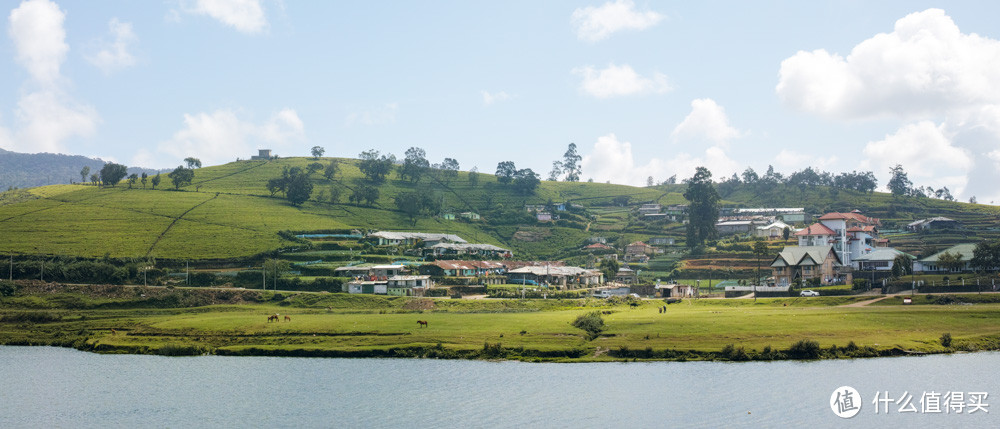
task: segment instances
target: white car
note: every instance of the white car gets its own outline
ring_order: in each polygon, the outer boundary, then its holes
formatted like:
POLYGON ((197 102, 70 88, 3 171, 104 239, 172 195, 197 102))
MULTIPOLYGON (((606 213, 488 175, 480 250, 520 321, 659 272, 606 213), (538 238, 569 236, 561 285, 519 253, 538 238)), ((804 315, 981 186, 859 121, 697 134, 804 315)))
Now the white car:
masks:
POLYGON ((820 293, 816 291, 808 290, 805 290, 801 291, 800 296, 805 297, 813 297, 820 296, 820 293))

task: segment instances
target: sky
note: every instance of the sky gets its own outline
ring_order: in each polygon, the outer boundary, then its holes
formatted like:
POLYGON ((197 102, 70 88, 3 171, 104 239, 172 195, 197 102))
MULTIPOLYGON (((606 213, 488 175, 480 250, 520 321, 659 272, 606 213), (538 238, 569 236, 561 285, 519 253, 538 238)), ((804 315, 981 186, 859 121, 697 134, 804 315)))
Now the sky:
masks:
POLYGON ((311 146, 325 147, 326 156, 353 157, 370 148, 401 157, 410 146, 424 148, 431 163, 454 157, 463 169, 491 173, 502 160, 545 176, 574 142, 583 158, 582 179, 642 186, 649 180, 690 177, 698 166, 707 166, 718 181, 749 167, 762 174, 770 165, 784 174, 810 167, 832 172, 873 171, 884 189, 891 167, 900 163, 916 186, 948 187, 957 199, 1000 203, 1000 29, 995 23, 1000 3, 989 1, 718 1, 688 2, 630 1, 386 1, 352 2, 255 0, 77 1, 2 1, 5 17, 0 53, 0 148, 20 152, 49 152, 91 156, 139 167, 170 168, 192 155, 208 166, 244 159, 267 147, 282 156, 308 156, 311 146))

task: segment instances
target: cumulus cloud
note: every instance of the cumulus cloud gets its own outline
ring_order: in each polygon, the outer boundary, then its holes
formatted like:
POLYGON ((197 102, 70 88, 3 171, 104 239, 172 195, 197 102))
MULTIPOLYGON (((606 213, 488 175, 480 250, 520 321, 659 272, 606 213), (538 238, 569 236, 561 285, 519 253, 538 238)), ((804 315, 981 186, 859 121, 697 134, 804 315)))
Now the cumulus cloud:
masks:
POLYGON ((197 15, 204 15, 212 18, 243 33, 250 34, 260 33, 267 29, 268 23, 261 0, 198 0, 184 8, 184 12, 197 15))
POLYGON ((107 74, 109 74, 123 68, 129 67, 135 64, 135 59, 130 50, 138 39, 135 34, 131 23, 121 22, 116 18, 112 18, 109 22, 109 31, 112 41, 108 42, 104 42, 97 52, 87 56, 87 60, 107 74))
POLYGON ((726 145, 733 139, 741 137, 744 133, 731 126, 724 108, 711 99, 696 99, 691 102, 692 110, 684 120, 673 129, 671 136, 675 141, 684 140, 705 140, 721 145, 726 145))
POLYGON ((492 93, 482 89, 481 93, 484 105, 488 106, 501 101, 506 101, 512 97, 503 91, 492 93))
POLYGON ((582 157, 582 175, 600 182, 609 181, 613 183, 644 186, 647 178, 651 176, 658 182, 676 174, 679 180, 693 176, 697 166, 706 166, 716 179, 723 178, 737 171, 738 163, 730 158, 722 147, 714 146, 708 147, 702 154, 680 153, 669 159, 651 158, 644 163, 637 163, 633 154, 631 142, 620 141, 615 134, 609 134, 598 138, 590 152, 582 157))
POLYGON ((826 117, 846 119, 861 119, 883 117, 919 118, 959 108, 1000 102, 1000 42, 974 34, 963 34, 953 20, 940 9, 930 9, 910 14, 897 21, 892 32, 878 34, 856 45, 847 57, 821 49, 808 52, 802 50, 781 63, 777 93, 784 103, 793 108, 826 117))
POLYGON ((664 19, 664 15, 653 11, 637 11, 634 2, 630 0, 617 0, 613 2, 608 2, 598 7, 591 6, 577 9, 572 13, 571 23, 575 27, 578 39, 593 42, 599 41, 607 38, 612 34, 621 30, 643 30, 655 25, 664 19))
POLYGON ((394 123, 396 118, 396 114, 399 108, 398 103, 393 102, 385 104, 381 109, 368 110, 349 114, 345 121, 346 126, 359 125, 372 126, 377 125, 381 125, 394 123))
POLYGON ((807 167, 812 167, 821 169, 825 169, 835 164, 838 160, 837 155, 823 156, 818 156, 799 152, 787 149, 782 149, 774 158, 775 164, 783 170, 796 171, 801 170, 807 167))
POLYGON ((861 166, 873 170, 882 183, 887 183, 889 177, 888 170, 896 164, 902 165, 907 172, 910 179, 918 186, 926 183, 927 179, 935 179, 934 187, 947 186, 955 193, 961 193, 967 182, 966 172, 974 165, 972 157, 966 150, 952 145, 951 138, 943 126, 937 125, 930 121, 922 121, 909 124, 881 140, 868 143, 862 152, 868 157, 861 166))
POLYGON ((591 66, 573 69, 573 73, 582 76, 580 89, 591 96, 598 98, 607 98, 619 96, 637 95, 655 93, 666 93, 672 89, 667 80, 667 76, 657 72, 650 78, 643 77, 637 73, 628 65, 617 66, 612 63, 606 69, 598 70, 591 66))
POLYGON ((295 110, 286 108, 274 114, 267 120, 259 123, 242 117, 236 110, 221 109, 210 113, 184 114, 183 119, 183 128, 175 133, 172 138, 159 144, 156 153, 140 151, 132 161, 135 165, 157 167, 166 167, 179 164, 185 158, 191 156, 201 159, 205 164, 217 164, 231 161, 238 157, 246 157, 256 153, 256 149, 263 147, 271 148, 279 151, 304 138, 304 125, 295 110))
POLYGON ((14 43, 17 62, 26 69, 30 77, 14 112, 15 126, 13 130, 2 129, 0 143, 9 149, 22 152, 62 152, 64 141, 72 137, 93 135, 100 120, 95 108, 74 100, 64 89, 69 83, 61 74, 61 68, 70 47, 65 43, 65 13, 54 3, 48 0, 29 0, 21 3, 8 17, 8 35, 14 43))

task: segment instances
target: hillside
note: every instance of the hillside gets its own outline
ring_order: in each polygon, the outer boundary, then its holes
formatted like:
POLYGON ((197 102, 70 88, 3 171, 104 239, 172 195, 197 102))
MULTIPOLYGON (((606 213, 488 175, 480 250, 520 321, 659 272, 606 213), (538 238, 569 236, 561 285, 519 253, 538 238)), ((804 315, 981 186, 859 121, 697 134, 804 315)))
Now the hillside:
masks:
MULTIPOLYGON (((98 158, 91 158, 83 156, 46 153, 37 153, 33 154, 12 152, 0 148, 0 191, 12 188, 26 188, 58 184, 67 184, 81 181, 80 172, 83 167, 90 167, 91 173, 97 173, 106 162, 98 158)), ((130 168, 128 172, 139 174, 144 171, 155 173, 154 169, 130 168)))
MULTIPOLYGON (((657 236, 675 237, 678 251, 683 247, 684 227, 680 223, 645 222, 633 211, 639 203, 683 204, 684 184, 644 188, 598 183, 542 182, 533 196, 521 196, 489 174, 460 172, 451 179, 442 174, 428 174, 416 184, 403 181, 395 170, 379 188, 380 196, 369 206, 348 203, 348 197, 364 181, 356 160, 324 158, 319 163, 339 162, 339 171, 332 181, 323 177, 322 170, 309 175, 314 187, 311 198, 298 208, 288 203, 279 193, 273 197, 267 188, 267 180, 281 176, 283 168, 309 166, 313 158, 289 158, 266 161, 241 161, 196 170, 193 183, 175 191, 165 175, 158 189, 129 188, 123 183, 111 189, 85 185, 57 185, 0 193, 0 253, 94 257, 180 259, 245 259, 301 244, 278 235, 282 231, 298 232, 368 230, 395 230, 454 233, 471 241, 510 247, 519 258, 568 259, 581 264, 586 253, 580 250, 588 237, 600 235, 620 245, 657 236), (420 216, 413 222, 394 205, 394 197, 404 192, 420 192, 441 203, 442 213, 476 212, 484 216, 481 221, 447 220, 440 216, 420 216), (525 204, 542 204, 564 201, 575 205, 556 222, 536 222, 523 208, 525 204), (339 194, 335 202, 330 200, 331 194, 339 194)), ((883 220, 885 230, 900 229, 911 220, 931 216, 948 216, 960 221, 970 230, 947 234, 893 234, 893 244, 911 252, 969 239, 1000 237, 1000 211, 995 207, 921 198, 894 199, 888 194, 780 186, 765 193, 745 186, 725 192, 723 205, 752 207, 769 206, 805 207, 813 214, 857 209, 883 220)), ((688 265, 717 269, 748 269, 750 253, 737 250, 734 254, 704 255, 705 260, 688 265)), ((666 269, 680 254, 675 251, 650 263, 650 270, 666 269)))

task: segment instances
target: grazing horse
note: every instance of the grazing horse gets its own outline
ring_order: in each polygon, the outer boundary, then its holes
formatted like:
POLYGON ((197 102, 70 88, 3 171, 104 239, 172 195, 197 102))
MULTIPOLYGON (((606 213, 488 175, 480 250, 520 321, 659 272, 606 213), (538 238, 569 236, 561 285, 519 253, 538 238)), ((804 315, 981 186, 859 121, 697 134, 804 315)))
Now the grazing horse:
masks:
POLYGON ((291 320, 290 316, 286 315, 285 314, 284 319, 286 322, 290 322, 291 320))
POLYGON ((276 314, 275 314, 268 317, 268 322, 273 322, 271 321, 278 322, 279 320, 279 316, 276 314))
POLYGON ((421 327, 428 327, 428 322, 423 320, 418 320, 417 322, 420 326, 421 327))
POLYGON ((113 329, 111 329, 111 334, 113 335, 117 335, 117 333, 116 329, 111 328, 113 329))

